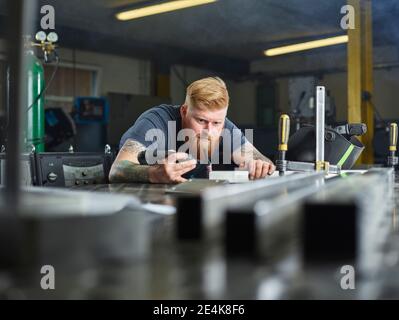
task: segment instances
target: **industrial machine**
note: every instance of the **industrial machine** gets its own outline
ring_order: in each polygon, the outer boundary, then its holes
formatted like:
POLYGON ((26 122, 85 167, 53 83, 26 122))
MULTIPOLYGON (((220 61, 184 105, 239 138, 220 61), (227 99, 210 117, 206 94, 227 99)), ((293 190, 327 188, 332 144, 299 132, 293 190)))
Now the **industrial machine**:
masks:
POLYGON ((113 160, 113 156, 109 148, 104 154, 98 153, 83 153, 66 152, 36 153, 35 156, 35 161, 37 176, 37 185, 48 187, 69 187, 77 185, 82 185, 101 184, 108 183, 108 176, 113 160))
MULTIPOLYGON (((288 84, 290 107, 290 116, 293 123, 294 131, 298 131, 302 126, 313 122, 316 115, 315 89, 319 80, 312 76, 307 76, 305 77, 298 77, 290 78, 288 84)), ((334 99, 327 90, 325 98, 325 116, 327 124, 333 124, 336 120, 336 109, 334 99)))
POLYGON ((333 165, 328 161, 325 160, 325 88, 319 85, 316 89, 316 121, 315 128, 316 126, 315 157, 315 162, 306 162, 286 160, 288 146, 290 127, 290 120, 288 115, 283 115, 280 117, 279 128, 279 148, 278 146, 279 154, 278 159, 276 162, 276 167, 280 175, 284 175, 285 171, 315 171, 323 170, 327 173, 340 173, 341 169, 341 165, 333 165))
POLYGON ((107 125, 109 121, 109 105, 107 99, 103 97, 78 97, 75 99, 74 108, 72 114, 76 127, 76 149, 80 152, 101 152, 107 140, 107 125))
MULTIPOLYGON (((326 127, 324 136, 325 144, 325 159, 330 163, 336 165, 340 165, 342 169, 346 170, 351 169, 364 149, 364 145, 356 138, 366 132, 366 126, 363 124, 349 124, 333 128, 331 127, 326 127)), ((287 155, 287 159, 295 161, 303 161, 308 162, 315 161, 315 127, 305 125, 291 136, 289 140, 287 155)))
POLYGON ((46 108, 45 113, 45 146, 47 152, 59 152, 67 149, 70 145, 74 144, 74 140, 76 136, 76 127, 75 123, 70 115, 64 109, 60 108, 46 108))
MULTIPOLYGON (((114 159, 114 154, 107 144, 103 153, 75 153, 72 148, 70 152, 37 152, 33 149, 31 153, 22 154, 20 158, 21 176, 21 185, 28 186, 59 187, 67 187, 83 185, 103 184, 108 183, 108 175, 114 159)), ((1 185, 5 185, 6 153, 0 153, 0 177, 1 185)))

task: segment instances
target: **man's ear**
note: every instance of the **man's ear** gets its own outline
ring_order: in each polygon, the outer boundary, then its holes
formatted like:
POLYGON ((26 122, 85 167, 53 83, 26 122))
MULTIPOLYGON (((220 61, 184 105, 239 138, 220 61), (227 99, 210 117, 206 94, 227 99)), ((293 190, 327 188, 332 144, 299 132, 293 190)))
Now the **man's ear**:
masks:
POLYGON ((183 104, 180 109, 180 113, 182 118, 185 118, 186 115, 188 110, 188 106, 185 104, 183 104))

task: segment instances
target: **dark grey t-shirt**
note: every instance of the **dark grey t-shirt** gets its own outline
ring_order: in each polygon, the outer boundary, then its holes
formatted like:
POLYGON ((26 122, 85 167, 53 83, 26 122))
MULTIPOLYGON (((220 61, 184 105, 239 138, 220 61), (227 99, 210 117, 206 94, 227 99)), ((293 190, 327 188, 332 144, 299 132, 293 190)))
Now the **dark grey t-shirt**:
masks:
MULTIPOLYGON (((163 133, 165 137, 164 147, 165 151, 171 149, 178 150, 179 146, 184 143, 176 140, 176 135, 182 127, 182 124, 180 112, 180 106, 176 106, 163 104, 164 105, 157 106, 150 109, 141 114, 132 127, 127 130, 122 137, 120 143, 120 149, 127 139, 132 139, 137 141, 147 147, 151 145, 155 140, 151 139, 147 142, 145 138, 148 131, 152 129, 160 129, 163 133), (172 128, 171 123, 168 126, 168 122, 173 122, 176 128, 176 134, 173 133, 171 129, 172 128), (174 137, 174 145, 169 145, 174 137), (168 139, 170 136, 172 139, 168 139)), ((241 132, 231 121, 225 118, 224 131, 225 133, 229 132, 231 135, 230 139, 231 147, 226 149, 232 151, 246 142, 244 135, 241 132)), ((219 153, 222 157, 223 149, 223 144, 224 138, 219 145, 219 153)))

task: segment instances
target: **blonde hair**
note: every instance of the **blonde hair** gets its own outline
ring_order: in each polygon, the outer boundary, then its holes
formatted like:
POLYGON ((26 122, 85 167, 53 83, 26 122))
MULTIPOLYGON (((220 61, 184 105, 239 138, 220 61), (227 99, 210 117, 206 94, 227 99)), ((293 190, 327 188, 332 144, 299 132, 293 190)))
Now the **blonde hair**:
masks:
POLYGON ((224 81, 218 77, 208 77, 196 81, 191 84, 187 87, 186 94, 185 104, 192 107, 196 108, 200 108, 200 105, 212 110, 219 110, 228 107, 229 101, 229 97, 226 85, 224 81))

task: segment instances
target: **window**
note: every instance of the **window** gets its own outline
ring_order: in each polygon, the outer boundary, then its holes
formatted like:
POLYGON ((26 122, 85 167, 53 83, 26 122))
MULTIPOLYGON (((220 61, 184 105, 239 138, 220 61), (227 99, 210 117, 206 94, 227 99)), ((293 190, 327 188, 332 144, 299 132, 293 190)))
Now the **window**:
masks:
MULTIPOLYGON (((80 96, 98 96, 98 82, 99 68, 91 66, 78 65, 75 66, 64 63, 60 63, 55 75, 45 95, 45 107, 61 107, 67 112, 71 112, 73 106, 74 98, 80 96)), ((44 65, 46 87, 48 84, 55 67, 52 63, 52 65, 44 65)))

